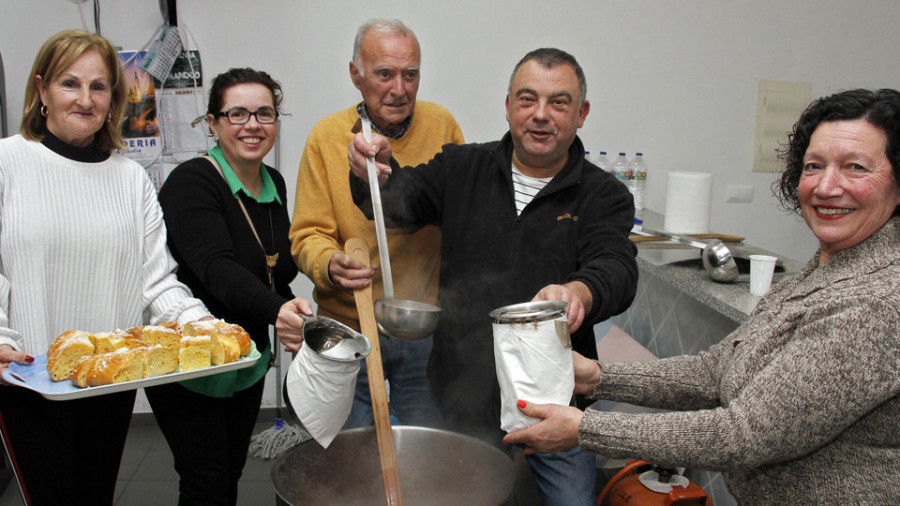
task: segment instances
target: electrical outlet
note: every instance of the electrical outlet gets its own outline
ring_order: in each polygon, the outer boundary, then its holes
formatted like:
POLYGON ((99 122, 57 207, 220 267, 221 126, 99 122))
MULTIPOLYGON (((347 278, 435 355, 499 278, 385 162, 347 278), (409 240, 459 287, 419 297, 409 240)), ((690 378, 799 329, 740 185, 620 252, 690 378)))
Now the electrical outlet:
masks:
POLYGON ((753 201, 753 187, 748 185, 726 185, 726 202, 731 203, 748 203, 753 201))

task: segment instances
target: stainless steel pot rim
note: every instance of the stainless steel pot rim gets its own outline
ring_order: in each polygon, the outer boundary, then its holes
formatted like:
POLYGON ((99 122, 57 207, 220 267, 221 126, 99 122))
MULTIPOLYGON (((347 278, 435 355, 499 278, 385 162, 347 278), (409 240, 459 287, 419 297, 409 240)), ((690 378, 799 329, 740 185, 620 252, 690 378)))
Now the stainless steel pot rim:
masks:
POLYGON ((554 318, 564 313, 569 303, 561 301, 534 301, 532 302, 521 303, 504 306, 491 311, 490 315, 495 322, 502 323, 524 322, 539 321, 554 318))

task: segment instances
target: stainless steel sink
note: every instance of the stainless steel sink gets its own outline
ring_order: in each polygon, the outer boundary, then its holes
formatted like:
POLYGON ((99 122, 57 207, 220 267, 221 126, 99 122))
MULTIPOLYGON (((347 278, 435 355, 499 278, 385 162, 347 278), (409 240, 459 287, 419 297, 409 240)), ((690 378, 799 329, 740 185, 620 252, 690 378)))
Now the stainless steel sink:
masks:
MULTIPOLYGON (((701 250, 672 243, 653 243, 652 246, 639 245, 639 257, 656 266, 670 266, 696 269, 702 273, 704 270, 701 259, 701 250)), ((750 254, 771 254, 771 253, 740 245, 729 243, 728 247, 731 251, 737 265, 740 275, 736 282, 749 282, 750 254)), ((795 272, 799 267, 795 262, 781 258, 775 255, 778 259, 776 263, 775 274, 776 279, 786 274, 795 272)))
MULTIPOLYGON (((732 251, 732 255, 738 268, 739 274, 744 275, 749 275, 750 271, 750 253, 746 251, 742 251, 738 248, 728 248, 732 251)), ((699 253, 698 251, 694 258, 690 258, 669 262, 669 265, 676 265, 695 268, 704 270, 699 253)), ((775 273, 781 273, 785 272, 785 268, 783 260, 779 258, 776 260, 775 273)))
POLYGON ((654 243, 652 247, 639 246, 639 257, 654 265, 659 266, 674 264, 679 264, 686 261, 701 261, 701 250, 672 243, 666 243, 662 244, 654 243), (672 244, 671 247, 665 247, 664 244, 672 244))

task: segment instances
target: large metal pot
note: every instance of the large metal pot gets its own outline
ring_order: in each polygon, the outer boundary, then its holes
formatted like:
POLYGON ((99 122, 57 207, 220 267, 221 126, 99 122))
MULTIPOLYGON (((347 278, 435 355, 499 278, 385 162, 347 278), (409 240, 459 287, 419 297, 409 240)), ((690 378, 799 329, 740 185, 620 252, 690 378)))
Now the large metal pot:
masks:
MULTIPOLYGON (((494 506, 512 503, 516 480, 516 471, 512 459, 496 448, 475 438, 448 431, 412 426, 393 426, 392 431, 396 449, 403 503, 408 506, 424 505, 435 506, 494 506)), ((386 500, 374 427, 341 431, 327 450, 311 440, 285 451, 274 463, 271 474, 279 505, 386 505, 386 500)))

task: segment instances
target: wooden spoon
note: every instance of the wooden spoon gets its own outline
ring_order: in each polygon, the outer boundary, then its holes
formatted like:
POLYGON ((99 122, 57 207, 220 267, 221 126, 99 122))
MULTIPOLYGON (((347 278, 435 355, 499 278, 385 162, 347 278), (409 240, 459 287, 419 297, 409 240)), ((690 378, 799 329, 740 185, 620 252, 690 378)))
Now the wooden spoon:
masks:
MULTIPOLYGON (((703 233, 701 234, 684 234, 691 237, 704 240, 711 239, 718 239, 724 242, 743 242, 746 237, 740 236, 715 233, 703 233)), ((636 243, 643 242, 668 241, 668 239, 654 235, 638 235, 632 234, 630 237, 631 241, 636 243)))
MULTIPOLYGON (((368 376, 380 461, 388 506, 401 506, 402 502, 398 470, 390 420, 390 416, 380 351, 379 336, 375 317, 371 284, 365 288, 355 290, 354 295, 359 316, 361 331, 371 342, 371 352, 366 358, 368 376)), ((345 253, 364 264, 369 263, 369 248, 364 238, 349 238, 345 244, 345 253)))

